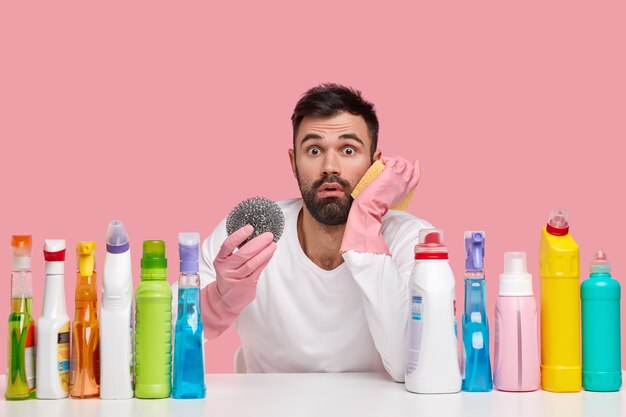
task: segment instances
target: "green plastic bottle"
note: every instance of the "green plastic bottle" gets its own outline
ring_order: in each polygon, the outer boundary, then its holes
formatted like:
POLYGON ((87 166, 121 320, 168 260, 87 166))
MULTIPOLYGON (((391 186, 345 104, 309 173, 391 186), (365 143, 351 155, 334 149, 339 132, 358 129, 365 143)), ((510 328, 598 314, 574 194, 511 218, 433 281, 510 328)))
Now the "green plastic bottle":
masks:
POLYGON ((590 277, 581 284, 582 328, 582 383, 586 391, 618 391, 622 384, 620 332, 620 306, 621 290, 619 282, 611 276, 610 264, 604 252, 598 251, 591 263, 590 272, 590 277))
POLYGON ((7 381, 5 397, 8 400, 19 400, 36 398, 35 381, 35 323, 32 316, 32 280, 31 263, 32 239, 30 235, 13 235, 11 242, 13 254, 11 281, 11 309, 8 322, 8 350, 7 381))
POLYGON ((165 242, 160 240, 151 240, 143 242, 143 256, 141 260, 141 279, 136 292, 136 314, 135 363, 136 376, 135 381, 135 397, 140 398, 166 398, 170 396, 171 390, 171 316, 172 292, 167 280, 167 260, 165 256, 165 242))

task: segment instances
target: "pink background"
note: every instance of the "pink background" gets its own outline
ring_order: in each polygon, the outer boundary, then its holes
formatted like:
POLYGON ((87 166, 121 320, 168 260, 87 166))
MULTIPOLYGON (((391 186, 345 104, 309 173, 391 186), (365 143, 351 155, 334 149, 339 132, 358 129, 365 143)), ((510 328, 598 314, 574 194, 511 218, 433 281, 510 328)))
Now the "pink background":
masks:
MULTIPOLYGON (((571 231, 581 246, 581 275, 586 276, 593 250, 604 248, 613 262, 614 275, 625 285, 626 269, 623 181, 623 142, 626 136, 626 44, 625 6, 624 2, 540 2, 538 6, 525 5, 430 2, 412 7, 388 2, 374 7, 355 2, 318 1, 300 5, 188 2, 110 5, 4 2, 0 7, 0 172, 3 200, 0 222, 0 345, 0 362, 5 360, 10 281, 10 236, 14 233, 34 234, 34 314, 40 316, 44 284, 42 251, 44 238, 66 238, 69 248, 66 291, 69 315, 73 316, 75 247, 77 240, 97 240, 99 266, 103 264, 105 230, 110 219, 123 219, 130 233, 136 283, 139 278, 140 243, 145 239, 166 239, 168 247, 170 283, 177 278, 178 256, 175 247, 179 231, 200 231, 204 238, 240 199, 259 194, 276 200, 300 195, 288 163, 287 149, 291 146, 290 114, 301 93, 320 82, 334 81, 359 88, 376 105, 381 123, 380 144, 384 154, 422 160, 424 175, 410 211, 445 230, 457 279, 457 302, 462 306, 463 231, 483 228, 487 233, 488 307, 492 320, 504 250, 527 250, 538 296, 537 257, 540 230, 552 208, 565 208, 571 212, 571 231)), ((232 372, 232 354, 240 342, 233 329, 206 345, 207 372, 232 372)))

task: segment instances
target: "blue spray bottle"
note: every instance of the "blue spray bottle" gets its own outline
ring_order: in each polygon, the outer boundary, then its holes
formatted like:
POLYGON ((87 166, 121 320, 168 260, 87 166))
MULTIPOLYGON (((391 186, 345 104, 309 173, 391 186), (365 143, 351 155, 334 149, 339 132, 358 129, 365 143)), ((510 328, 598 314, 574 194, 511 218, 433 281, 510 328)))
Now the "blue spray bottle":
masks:
POLYGON ((485 280, 484 266, 483 262, 485 253, 485 233, 481 231, 465 232, 466 263, 465 284, 465 303, 462 321, 464 356, 464 372, 462 384, 462 390, 468 392, 486 392, 491 391, 493 386, 489 352, 489 331, 486 311, 485 280))
POLYGON ((200 237, 198 233, 180 233, 179 237, 180 271, 178 286, 178 314, 175 327, 173 386, 172 397, 179 399, 205 398, 204 367, 202 341, 203 335, 203 328, 201 316, 200 295, 200 280, 198 264, 199 243, 200 237))

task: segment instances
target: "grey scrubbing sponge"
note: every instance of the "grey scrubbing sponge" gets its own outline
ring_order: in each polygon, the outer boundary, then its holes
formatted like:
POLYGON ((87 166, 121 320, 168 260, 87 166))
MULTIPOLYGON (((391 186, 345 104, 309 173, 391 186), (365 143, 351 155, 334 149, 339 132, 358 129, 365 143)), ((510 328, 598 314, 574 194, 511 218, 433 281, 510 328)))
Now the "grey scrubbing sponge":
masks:
POLYGON ((254 232, 242 245, 255 237, 268 231, 273 233, 274 237, 274 242, 278 242, 284 230, 284 218, 281 207, 271 200, 263 197, 257 196, 245 200, 239 203, 230 213, 227 218, 226 225, 227 232, 229 235, 247 224, 254 226, 254 232))

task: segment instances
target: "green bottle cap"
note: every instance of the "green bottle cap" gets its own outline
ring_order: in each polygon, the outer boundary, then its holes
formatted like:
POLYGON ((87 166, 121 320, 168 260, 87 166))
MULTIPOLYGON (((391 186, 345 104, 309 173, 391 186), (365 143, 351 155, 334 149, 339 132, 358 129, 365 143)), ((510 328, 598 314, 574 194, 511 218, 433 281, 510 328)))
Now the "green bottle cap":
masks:
POLYGON ((141 260, 141 268, 150 269, 167 269, 167 260, 165 256, 165 242, 162 240, 148 240, 143 242, 143 256, 141 260))

